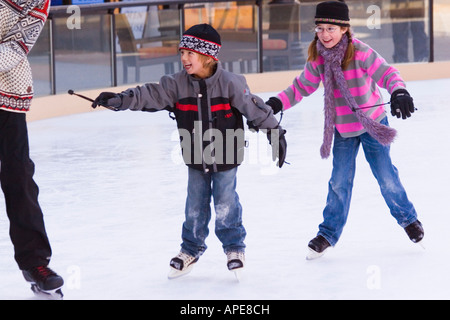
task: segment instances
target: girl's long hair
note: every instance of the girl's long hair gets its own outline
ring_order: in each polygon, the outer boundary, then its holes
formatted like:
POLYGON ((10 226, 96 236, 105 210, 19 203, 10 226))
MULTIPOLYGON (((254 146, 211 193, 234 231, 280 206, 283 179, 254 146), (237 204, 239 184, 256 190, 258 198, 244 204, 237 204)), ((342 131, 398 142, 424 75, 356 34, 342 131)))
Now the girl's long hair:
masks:
MULTIPOLYGON (((348 26, 348 30, 346 32, 348 39, 348 47, 341 66, 343 70, 345 70, 353 59, 354 58, 355 50, 354 46, 352 42, 352 33, 349 26, 348 26)), ((318 57, 317 46, 317 41, 319 41, 317 34, 316 34, 314 39, 310 44, 308 48, 308 57, 307 61, 309 62, 316 61, 318 57)))

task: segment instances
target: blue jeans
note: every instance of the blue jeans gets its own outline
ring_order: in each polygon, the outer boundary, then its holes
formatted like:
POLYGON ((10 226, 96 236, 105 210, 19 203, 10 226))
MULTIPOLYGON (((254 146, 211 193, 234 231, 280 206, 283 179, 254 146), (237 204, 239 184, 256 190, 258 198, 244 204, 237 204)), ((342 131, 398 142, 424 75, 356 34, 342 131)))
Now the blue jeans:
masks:
MULTIPOLYGON (((353 182, 355 174, 355 162, 360 144, 362 144, 366 159, 369 164, 373 174, 377 180, 383 197, 390 210, 391 214, 402 228, 417 220, 417 214, 413 205, 408 199, 406 192, 400 181, 397 169, 391 162, 390 151, 390 147, 382 145, 367 133, 351 138, 342 138, 340 134, 336 131, 335 133, 333 151, 333 167, 332 174, 329 184, 329 189, 326 206, 323 212, 324 221, 319 226, 319 230, 318 235, 322 235, 333 247, 336 244, 340 237, 347 220, 352 192, 353 182)), ((387 117, 380 122, 388 126, 387 117)))
POLYGON ((236 189, 236 178, 237 168, 220 172, 206 173, 195 169, 189 168, 188 179, 188 190, 185 212, 185 220, 182 230, 182 251, 198 258, 207 248, 205 241, 209 233, 208 225, 211 218, 211 195, 214 199, 214 206, 216 214, 215 227, 215 233, 221 242, 225 252, 234 251, 244 251, 245 247, 244 240, 246 235, 246 231, 242 224, 242 209, 236 189))

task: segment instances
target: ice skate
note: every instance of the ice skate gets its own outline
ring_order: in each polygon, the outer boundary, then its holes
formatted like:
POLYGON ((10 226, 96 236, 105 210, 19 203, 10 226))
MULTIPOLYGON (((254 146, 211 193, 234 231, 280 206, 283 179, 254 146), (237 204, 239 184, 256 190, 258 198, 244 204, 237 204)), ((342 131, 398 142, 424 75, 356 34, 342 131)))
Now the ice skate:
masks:
POLYGON ((170 270, 168 276, 169 279, 174 279, 182 276, 187 274, 192 271, 192 269, 195 264, 198 260, 198 258, 196 258, 185 253, 180 251, 177 256, 171 259, 170 264, 170 270))
POLYGON ((234 273, 237 280, 240 281, 241 277, 241 273, 244 267, 245 261, 245 256, 244 252, 237 252, 231 251, 226 253, 227 255, 227 265, 228 269, 234 273))
POLYGON ((320 236, 317 236, 309 242, 308 246, 309 250, 309 252, 306 257, 306 260, 313 260, 319 258, 325 254, 325 253, 331 245, 329 243, 323 236, 319 235, 320 236))
POLYGON ((420 221, 416 219, 416 221, 410 224, 404 228, 405 231, 412 242, 418 244, 423 248, 425 248, 423 244, 424 232, 424 230, 420 221))
POLYGON ((26 270, 22 270, 25 280, 31 284, 31 289, 36 295, 42 298, 53 300, 60 300, 64 297, 61 288, 64 283, 63 279, 52 270, 46 266, 41 266, 26 270))

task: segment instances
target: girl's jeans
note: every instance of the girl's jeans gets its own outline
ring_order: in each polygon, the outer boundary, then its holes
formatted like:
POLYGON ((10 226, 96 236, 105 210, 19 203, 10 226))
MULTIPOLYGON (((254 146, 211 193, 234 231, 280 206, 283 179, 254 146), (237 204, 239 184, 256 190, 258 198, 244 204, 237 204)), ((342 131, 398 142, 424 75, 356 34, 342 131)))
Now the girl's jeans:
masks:
MULTIPOLYGON (((335 133, 333 151, 333 169, 331 178, 329 182, 329 189, 326 206, 323 212, 324 219, 323 223, 319 225, 319 230, 318 235, 321 235, 333 246, 337 243, 347 220, 352 192, 353 182, 355 174, 355 162, 360 144, 362 144, 366 159, 380 187, 381 192, 390 210, 391 214, 402 228, 417 220, 417 214, 413 205, 408 199, 405 191, 400 181, 396 167, 392 164, 390 156, 390 147, 382 145, 367 133, 351 138, 342 138, 340 134, 336 131, 335 133)), ((387 117, 380 122, 388 126, 387 117)))
POLYGON ((205 241, 209 233, 208 225, 211 218, 211 195, 214 199, 214 206, 216 214, 215 228, 215 232, 218 238, 222 243, 225 252, 234 251, 244 251, 245 247, 244 241, 246 232, 242 224, 242 209, 236 189, 236 178, 237 168, 221 172, 208 173, 190 168, 189 167, 188 180, 188 190, 185 212, 185 220, 182 231, 182 238, 183 242, 181 246, 183 252, 195 257, 199 257, 207 248, 205 241))

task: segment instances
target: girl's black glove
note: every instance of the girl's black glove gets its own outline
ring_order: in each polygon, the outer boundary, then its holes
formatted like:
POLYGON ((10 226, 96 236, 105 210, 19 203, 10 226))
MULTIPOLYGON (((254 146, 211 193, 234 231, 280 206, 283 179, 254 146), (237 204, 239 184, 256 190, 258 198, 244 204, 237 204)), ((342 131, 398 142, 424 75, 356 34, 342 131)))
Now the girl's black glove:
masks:
POLYGON ((398 89, 393 92, 390 99, 391 105, 391 112, 392 116, 396 116, 398 118, 402 117, 404 119, 411 117, 411 113, 414 113, 415 108, 414 105, 413 100, 406 89, 398 89))
POLYGON ((268 105, 273 109, 273 113, 276 114, 281 111, 283 107, 282 103, 279 99, 275 97, 270 97, 268 101, 264 102, 268 105))

